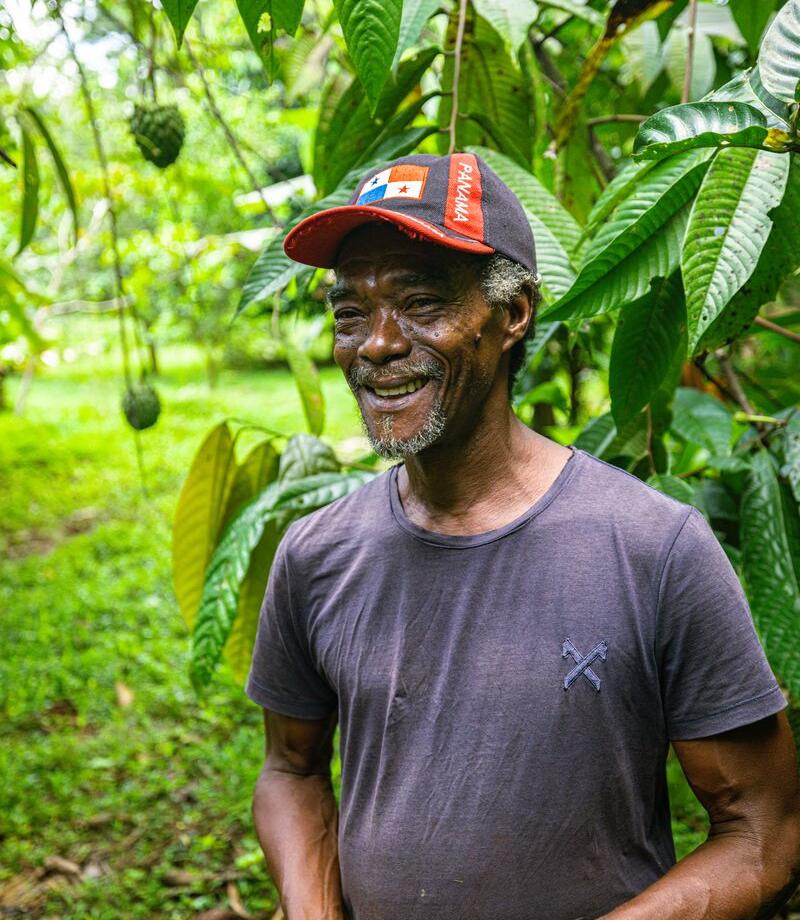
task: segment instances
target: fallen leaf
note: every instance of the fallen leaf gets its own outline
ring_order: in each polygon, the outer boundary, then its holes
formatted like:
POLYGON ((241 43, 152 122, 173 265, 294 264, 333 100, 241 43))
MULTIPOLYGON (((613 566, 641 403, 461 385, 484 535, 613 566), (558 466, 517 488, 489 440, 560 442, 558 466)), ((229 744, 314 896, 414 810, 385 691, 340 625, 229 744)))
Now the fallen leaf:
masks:
POLYGON ((131 706, 134 700, 134 693, 125 684, 120 681, 115 681, 115 688, 117 703, 121 708, 127 708, 131 706))

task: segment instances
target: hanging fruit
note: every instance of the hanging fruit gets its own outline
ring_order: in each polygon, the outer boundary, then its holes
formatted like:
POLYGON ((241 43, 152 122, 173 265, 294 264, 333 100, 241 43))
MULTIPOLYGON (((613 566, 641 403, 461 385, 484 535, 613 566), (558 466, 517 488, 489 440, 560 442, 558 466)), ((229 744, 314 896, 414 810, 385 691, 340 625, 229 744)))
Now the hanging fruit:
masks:
POLYGON ((185 135, 185 123, 176 105, 162 105, 155 103, 140 102, 135 104, 134 111, 129 123, 132 134, 143 156, 158 167, 163 169, 173 163, 179 155, 185 135))
POLYGON ((131 384, 127 389, 122 400, 122 406, 124 414, 131 427, 138 431, 144 430, 156 424, 161 411, 161 404, 156 390, 149 384, 145 382, 131 384))

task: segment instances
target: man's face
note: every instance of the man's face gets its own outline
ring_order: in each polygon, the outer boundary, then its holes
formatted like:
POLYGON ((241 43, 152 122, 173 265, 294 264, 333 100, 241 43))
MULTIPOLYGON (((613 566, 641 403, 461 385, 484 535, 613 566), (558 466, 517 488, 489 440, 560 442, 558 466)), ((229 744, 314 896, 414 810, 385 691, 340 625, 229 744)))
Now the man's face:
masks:
POLYGON ((425 242, 412 240, 390 225, 369 224, 351 233, 344 242, 336 265, 337 283, 328 295, 335 319, 334 358, 347 378, 359 404, 366 432, 377 454, 395 459, 416 454, 435 444, 463 441, 474 427, 489 392, 505 376, 505 361, 501 369, 504 335, 500 311, 492 309, 483 296, 475 270, 475 257, 425 242))

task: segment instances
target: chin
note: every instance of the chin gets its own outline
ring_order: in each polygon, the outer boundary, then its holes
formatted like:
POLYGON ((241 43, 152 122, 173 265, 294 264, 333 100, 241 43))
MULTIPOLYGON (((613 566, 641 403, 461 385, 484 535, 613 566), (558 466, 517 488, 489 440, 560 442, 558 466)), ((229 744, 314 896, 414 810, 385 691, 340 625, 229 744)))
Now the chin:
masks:
POLYGON ((401 437, 394 433, 394 416, 385 414, 374 425, 370 425, 361 417, 365 433, 375 453, 384 458, 401 460, 418 454, 441 441, 446 433, 447 419, 441 406, 438 402, 431 409, 422 425, 412 434, 401 437))

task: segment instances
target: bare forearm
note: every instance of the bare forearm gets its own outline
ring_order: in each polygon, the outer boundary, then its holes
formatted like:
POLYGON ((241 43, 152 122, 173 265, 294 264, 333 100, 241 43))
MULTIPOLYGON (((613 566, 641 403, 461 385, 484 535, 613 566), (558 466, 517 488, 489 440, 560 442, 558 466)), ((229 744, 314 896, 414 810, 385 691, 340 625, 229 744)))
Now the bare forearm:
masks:
POLYGON ((321 775, 306 776, 265 768, 258 779, 253 804, 253 812, 255 827, 273 879, 281 895, 281 901, 287 920, 344 920, 338 853, 338 811, 329 778, 321 775))
POLYGON ((768 839, 731 833, 721 833, 710 837, 707 841, 634 899, 604 916, 601 920, 770 920, 791 895, 798 882, 797 842, 793 828, 784 836, 776 827, 768 839))

